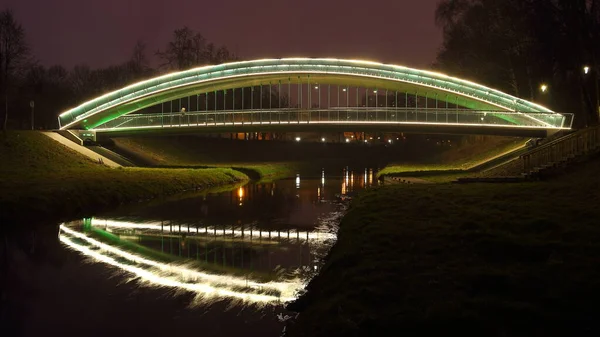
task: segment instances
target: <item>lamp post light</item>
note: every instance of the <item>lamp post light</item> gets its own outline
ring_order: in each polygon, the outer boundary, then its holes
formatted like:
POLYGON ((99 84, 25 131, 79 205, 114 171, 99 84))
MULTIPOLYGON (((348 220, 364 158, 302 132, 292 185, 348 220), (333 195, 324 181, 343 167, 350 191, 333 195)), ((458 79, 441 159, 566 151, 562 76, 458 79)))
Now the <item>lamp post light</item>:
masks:
MULTIPOLYGON (((599 87, 600 77, 597 76, 598 73, 596 71, 596 76, 592 79, 593 81, 594 93, 596 100, 595 104, 597 109, 596 113, 598 114, 598 119, 600 119, 600 89, 599 87)), ((592 68, 588 65, 584 65, 583 67, 583 71, 584 75, 587 75, 591 72, 592 68)))
POLYGON ((550 95, 548 94, 549 90, 550 89, 548 84, 544 83, 541 83, 539 87, 540 94, 538 95, 539 97, 538 98, 542 104, 546 105, 549 104, 550 99, 550 95))

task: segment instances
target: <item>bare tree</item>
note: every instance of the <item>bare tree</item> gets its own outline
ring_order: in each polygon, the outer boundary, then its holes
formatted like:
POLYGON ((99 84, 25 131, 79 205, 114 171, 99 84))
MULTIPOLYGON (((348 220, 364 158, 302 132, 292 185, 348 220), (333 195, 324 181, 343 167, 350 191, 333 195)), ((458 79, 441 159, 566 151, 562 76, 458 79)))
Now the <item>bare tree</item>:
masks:
POLYGON ((216 48, 214 44, 215 43, 210 42, 212 43, 207 44, 204 51, 203 56, 204 54, 204 59, 209 63, 213 64, 217 63, 216 60, 216 48))
POLYGON ((170 42, 164 52, 158 51, 156 53, 159 58, 163 60, 163 64, 160 66, 181 70, 186 69, 198 63, 200 55, 203 55, 204 39, 200 34, 193 32, 188 26, 174 31, 174 40, 170 42))
POLYGON ((206 63, 205 53, 204 52, 206 48, 206 40, 201 34, 197 33, 192 40, 193 51, 195 55, 195 65, 199 65, 205 63, 206 63))
POLYGON ((183 27, 174 31, 174 40, 169 43, 164 51, 157 51, 156 55, 163 61, 161 66, 166 68, 179 70, 188 69, 195 66, 210 64, 216 64, 237 59, 225 46, 217 47, 211 41, 210 43, 200 34, 195 32, 187 27, 183 27))
POLYGON ((148 71, 150 69, 146 55, 146 45, 142 40, 138 40, 135 46, 130 60, 128 64, 131 72, 134 77, 139 77, 145 75, 148 71))
POLYGON ((88 95, 88 89, 92 80, 92 71, 89 66, 85 65, 76 65, 70 73, 68 81, 74 96, 78 98, 78 99, 82 99, 88 95))
POLYGON ((15 21, 13 14, 10 10, 6 10, 0 13, 0 89, 3 95, 5 112, 5 117, 2 129, 6 132, 8 120, 8 95, 12 80, 16 74, 27 61, 29 53, 29 49, 25 41, 25 32, 21 25, 15 21))

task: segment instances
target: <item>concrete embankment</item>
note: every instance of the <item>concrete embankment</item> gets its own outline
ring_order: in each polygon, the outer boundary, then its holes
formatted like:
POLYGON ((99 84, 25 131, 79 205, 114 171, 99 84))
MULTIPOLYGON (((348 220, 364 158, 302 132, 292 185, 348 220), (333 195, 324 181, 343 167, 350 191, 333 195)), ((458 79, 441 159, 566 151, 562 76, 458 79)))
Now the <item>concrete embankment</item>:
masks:
POLYGON ((122 166, 107 157, 101 155, 81 145, 77 144, 61 135, 57 133, 53 132, 40 132, 44 135, 57 142, 82 155, 83 156, 87 157, 91 160, 97 161, 109 167, 116 168, 122 166))

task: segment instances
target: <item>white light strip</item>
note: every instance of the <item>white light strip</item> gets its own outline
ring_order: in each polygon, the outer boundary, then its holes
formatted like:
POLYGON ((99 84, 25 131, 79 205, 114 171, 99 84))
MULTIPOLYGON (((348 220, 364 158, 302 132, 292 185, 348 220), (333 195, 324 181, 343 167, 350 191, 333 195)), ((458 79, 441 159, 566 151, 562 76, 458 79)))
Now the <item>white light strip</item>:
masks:
MULTIPOLYGON (((340 72, 297 71, 282 71, 280 72, 266 72, 224 76, 217 78, 212 78, 199 81, 191 82, 154 91, 144 95, 138 95, 124 101, 114 104, 104 103, 110 105, 106 108, 94 111, 94 109, 79 116, 72 122, 62 127, 61 130, 66 129, 72 125, 78 123, 81 119, 89 117, 102 112, 109 108, 121 105, 126 104, 132 101, 141 99, 181 88, 194 86, 210 82, 234 79, 239 78, 260 76, 287 75, 302 73, 303 74, 337 75, 369 78, 417 85, 421 87, 430 88, 437 90, 454 94, 458 96, 468 98, 503 109, 510 112, 515 112, 513 108, 493 102, 485 101, 484 99, 461 92, 450 89, 439 87, 405 79, 388 78, 379 76, 340 72)), ((550 109, 544 108, 549 113, 553 113, 550 109)), ((185 95, 180 97, 187 97, 185 95)))
MULTIPOLYGON (((215 68, 221 66, 226 67, 247 64, 251 64, 265 62, 270 62, 303 61, 310 60, 314 61, 343 62, 349 62, 358 64, 393 67, 400 69, 414 71, 446 78, 464 82, 466 84, 470 84, 472 83, 484 89, 495 91, 495 89, 489 89, 481 85, 471 82, 454 78, 444 74, 410 68, 402 66, 388 65, 371 61, 353 60, 346 60, 331 58, 312 59, 310 58, 283 58, 279 59, 262 59, 246 61, 231 62, 218 65, 208 65, 177 72, 167 74, 157 77, 137 82, 120 89, 110 92, 95 98, 76 107, 68 110, 60 114, 59 116, 65 115, 76 109, 94 101, 103 99, 115 94, 122 90, 126 91, 145 84, 152 83, 153 81, 162 82, 161 80, 166 80, 172 77, 186 73, 195 73, 212 68, 215 68)), ((279 65, 269 65, 272 66, 289 66, 285 64, 279 65)))
POLYGON ((183 125, 167 125, 145 126, 118 128, 100 128, 91 130, 98 132, 115 132, 131 130, 171 128, 189 128, 225 126, 241 126, 264 125, 303 125, 318 124, 341 125, 347 124, 364 125, 420 125, 424 126, 429 125, 446 126, 450 127, 455 126, 467 126, 472 127, 495 128, 526 129, 559 130, 570 130, 566 127, 550 127, 538 125, 532 125, 528 126, 522 125, 484 124, 470 123, 450 123, 428 122, 404 122, 350 121, 343 122, 335 121, 291 121, 287 122, 252 122, 206 123, 183 125))
MULTIPOLYGON (((275 239, 280 238, 287 239, 287 231, 265 231, 254 229, 220 229, 213 227, 204 227, 200 228, 188 226, 181 226, 182 231, 179 231, 179 225, 174 225, 171 230, 169 225, 161 225, 157 223, 143 223, 143 224, 110 220, 106 219, 99 219, 93 218, 91 221, 92 226, 99 227, 121 228, 140 229, 148 229, 178 233, 192 233, 207 234, 221 236, 249 237, 251 236, 275 239)), ((289 239, 295 239, 320 241, 336 239, 336 235, 331 233, 324 232, 290 231, 289 239)))
MULTIPOLYGON (((365 66, 376 66, 380 69, 367 68, 368 71, 408 71, 416 74, 405 74, 409 76, 424 77, 430 80, 448 81, 450 85, 466 85, 471 90, 483 91, 496 96, 501 100, 519 100, 546 112, 552 112, 551 110, 538 104, 523 100, 495 89, 490 88, 467 80, 453 77, 440 73, 394 65, 388 65, 376 62, 357 60, 327 59, 289 58, 282 59, 270 59, 235 62, 201 67, 179 72, 172 73, 136 83, 93 99, 60 114, 59 117, 66 115, 77 109, 116 94, 120 91, 126 91, 135 89, 149 83, 156 82, 162 85, 173 77, 182 76, 179 80, 194 76, 199 76, 198 72, 215 68, 212 72, 233 71, 238 71, 243 68, 218 70, 218 68, 226 68, 232 66, 247 64, 249 69, 265 67, 292 66, 300 67, 304 66, 344 67, 342 63, 350 63, 365 66), (261 65, 260 62, 280 62, 284 63, 288 61, 300 62, 309 60, 312 64, 271 64, 261 65), (320 61, 329 62, 338 62, 342 64, 313 64, 320 61)), ((334 72, 326 70, 322 72, 314 71, 307 71, 275 72, 275 74, 298 73, 309 73, 346 75, 362 77, 368 77, 414 84, 456 94, 463 97, 469 97, 476 100, 501 107, 501 105, 470 95, 449 89, 414 81, 398 79, 391 79, 383 76, 363 75, 354 73, 334 72)), ((171 87, 166 90, 171 90, 183 86, 195 85, 204 82, 247 76, 268 75, 272 72, 255 73, 214 78, 196 82, 192 82, 178 86, 171 87)), ((89 114, 85 113, 77 117, 76 122, 89 114)), ((139 92, 150 88, 139 88, 139 92)), ((165 91, 161 90, 151 93, 155 94, 165 91)), ((127 100, 118 104, 123 104, 131 100, 127 100)), ((147 95, 134 97, 138 99, 147 95)), ((503 108, 511 110, 508 106, 503 108)))
MULTIPOLYGON (((306 114, 319 112, 328 112, 365 113, 392 112, 400 114, 413 113, 438 114, 448 114, 455 115, 455 109, 450 111, 436 110, 426 111, 407 108, 398 108, 400 109, 391 108, 371 110, 363 109, 359 109, 355 107, 340 107, 337 108, 309 110, 301 110, 294 108, 290 109, 268 110, 258 110, 254 109, 242 110, 219 110, 218 112, 208 111, 191 111, 182 116, 180 112, 173 112, 165 114, 158 113, 152 114, 131 114, 123 115, 114 119, 127 118, 126 122, 137 118, 141 119, 173 117, 188 117, 188 122, 190 117, 210 117, 216 115, 242 115, 260 113, 276 113, 281 114, 288 113, 306 114)), ((476 115, 486 114, 495 115, 515 115, 528 118, 542 124, 543 127, 556 128, 552 124, 545 122, 534 117, 530 114, 516 111, 475 110, 461 109, 456 112, 465 113, 476 115)), ((564 117, 566 116, 554 113, 541 113, 550 117, 564 117)), ((214 121, 205 120, 204 122, 196 121, 196 125, 205 124, 214 124, 214 121)), ((399 121, 390 121, 393 123, 411 123, 399 121)), ((117 128, 125 122, 124 122, 111 128, 117 128)), ((345 123, 350 121, 337 121, 341 123, 345 123)), ((273 124, 273 121, 270 122, 266 121, 265 123, 273 124)), ((281 123, 278 119, 275 124, 281 123)), ((441 123, 444 124, 457 124, 455 123, 441 123)), ((424 122, 427 124, 434 124, 429 122, 424 122)))
POLYGON ((85 241, 103 250, 119 256, 136 263, 143 264, 156 268, 164 272, 176 273, 187 279, 190 278, 198 278, 221 285, 244 287, 248 286, 252 287, 270 289, 280 291, 283 298, 292 298, 295 292, 303 286, 299 280, 291 280, 287 282, 275 282, 261 283, 235 277, 211 274, 188 269, 183 267, 175 266, 162 263, 155 261, 133 254, 124 251, 115 247, 108 245, 69 228, 63 224, 59 227, 61 231, 85 241))
POLYGON ((90 257, 98 261, 114 266, 131 273, 148 283, 161 286, 174 287, 201 294, 205 297, 216 297, 233 298, 252 303, 261 303, 265 304, 286 302, 296 299, 293 297, 279 297, 268 295, 239 292, 228 289, 219 288, 207 284, 197 283, 184 283, 168 277, 164 277, 139 267, 121 263, 110 257, 103 255, 99 252, 92 250, 87 247, 77 244, 62 234, 59 238, 62 243, 86 256, 90 257))

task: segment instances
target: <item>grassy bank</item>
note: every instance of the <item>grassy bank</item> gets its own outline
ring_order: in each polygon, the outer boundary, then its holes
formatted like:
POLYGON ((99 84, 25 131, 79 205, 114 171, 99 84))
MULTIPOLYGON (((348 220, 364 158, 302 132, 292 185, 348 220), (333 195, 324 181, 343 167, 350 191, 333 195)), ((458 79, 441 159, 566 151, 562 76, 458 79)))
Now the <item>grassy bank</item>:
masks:
POLYGON ((406 163, 393 163, 387 166, 376 175, 380 176, 402 177, 417 177, 435 182, 447 182, 470 173, 469 170, 489 160, 522 147, 526 139, 520 138, 492 137, 494 138, 487 138, 482 142, 474 142, 451 148, 444 152, 439 158, 437 163, 426 163, 422 164, 406 163))
POLYGON ((130 157, 136 158, 143 165, 152 167, 207 168, 231 168, 243 172, 255 180, 274 180, 293 176, 306 165, 296 161, 293 157, 282 160, 274 155, 268 156, 269 152, 262 149, 248 148, 248 142, 238 142, 233 146, 228 146, 231 142, 226 140, 222 141, 204 138, 180 136, 178 137, 118 138, 114 140, 114 146, 116 150, 130 157))
POLYGON ((288 177, 299 173, 320 175, 321 170, 340 170, 346 166, 362 169, 366 167, 381 168, 389 163, 400 160, 413 163, 418 162, 434 161, 443 149, 430 142, 415 138, 389 146, 383 144, 291 142, 280 141, 236 140, 190 136, 166 136, 154 137, 114 138, 114 146, 128 157, 135 158, 144 165, 163 167, 233 167, 247 170, 251 174, 266 178, 288 177))
POLYGON ((96 163, 36 132, 10 132, 5 136, 0 134, 0 222, 2 226, 26 222, 41 222, 78 216, 91 212, 124 203, 148 199, 195 189, 205 189, 209 187, 246 181, 248 177, 241 172, 225 168, 203 169, 153 169, 133 168, 111 169, 96 163))
POLYGON ((297 322, 290 327, 290 336, 381 336, 385 335, 432 336, 449 335, 472 336, 566 336, 597 335, 600 329, 596 322, 600 297, 600 234, 598 201, 600 197, 600 159, 597 159, 554 182, 496 185, 480 184, 466 185, 396 185, 366 191, 354 200, 340 227, 339 238, 321 272, 309 285, 307 293, 290 307, 302 312, 297 322))

